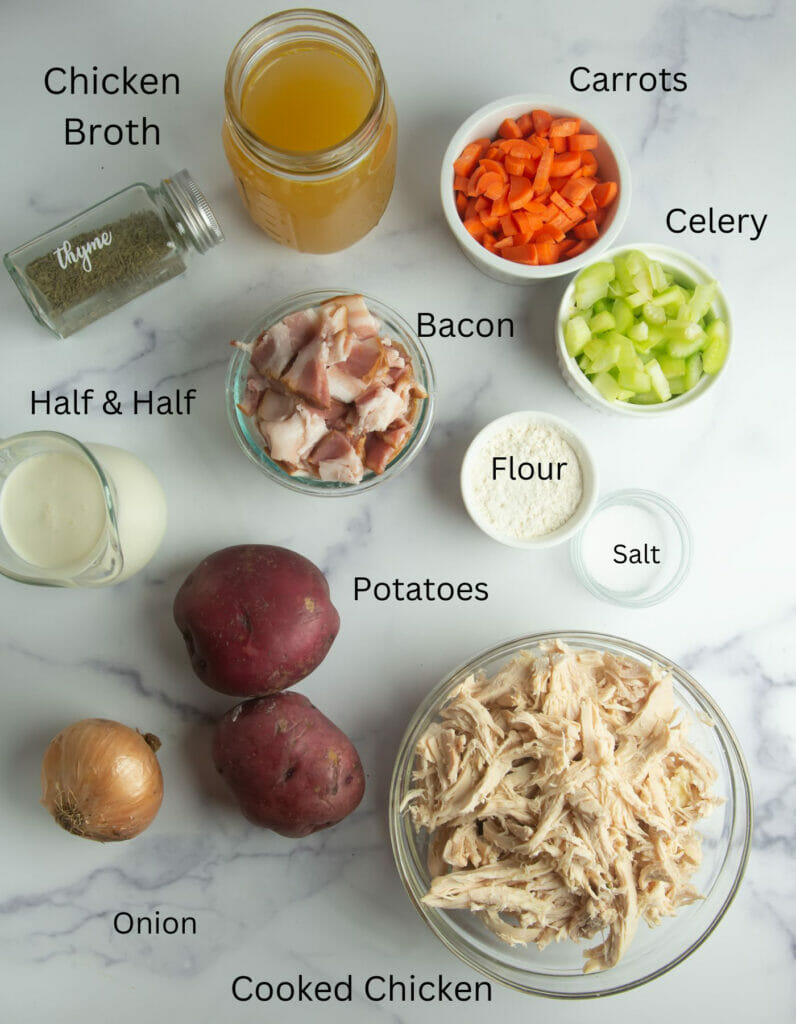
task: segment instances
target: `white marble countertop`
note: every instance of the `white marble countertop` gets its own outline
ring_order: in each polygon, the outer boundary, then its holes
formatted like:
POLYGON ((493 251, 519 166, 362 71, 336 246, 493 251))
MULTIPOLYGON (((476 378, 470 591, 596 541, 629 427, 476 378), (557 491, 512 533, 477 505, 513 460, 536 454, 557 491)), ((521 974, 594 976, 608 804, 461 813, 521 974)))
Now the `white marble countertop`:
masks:
POLYGON ((346 253, 314 258, 279 249, 252 227, 236 196, 219 140, 224 63, 239 34, 270 10, 251 0, 106 3, 5 0, 0 52, 3 70, 2 250, 11 248, 131 181, 153 182, 186 165, 208 195, 228 236, 225 246, 193 262, 187 274, 62 343, 35 324, 5 273, 0 278, 4 359, 0 435, 47 427, 129 448, 150 464, 164 483, 171 513, 165 543, 148 569, 125 585, 101 591, 40 590, 0 580, 1 743, 0 1006, 7 1022, 158 1021, 458 1021, 457 1006, 413 1003, 276 1006, 232 1001, 234 976, 325 980, 374 974, 478 980, 427 931, 403 891, 390 852, 385 811, 391 767, 404 726, 424 692, 467 656, 506 637, 546 629, 583 628, 626 636, 676 659, 709 689, 733 723, 749 761, 757 804, 753 855, 738 898, 707 943, 668 975, 629 994, 581 1004, 541 1002, 495 986, 490 1010, 507 1018, 526 1014, 557 1022, 763 1020, 777 1024, 794 1019, 796 692, 794 688, 793 345, 789 324, 790 234, 794 222, 792 121, 794 9, 780 0, 554 4, 340 0, 334 8, 365 30, 381 56, 400 119, 398 176, 390 206, 378 229, 346 253), (467 264, 444 227, 437 190, 439 160, 453 130, 475 108, 502 95, 534 89, 578 104, 568 74, 576 64, 607 71, 686 71, 687 92, 583 95, 621 137, 632 168, 635 194, 621 242, 655 241, 682 246, 713 269, 730 297, 736 328, 731 366, 713 394, 673 416, 642 424, 592 412, 567 390, 556 367, 551 324, 564 281, 527 290, 495 283, 467 264), (259 476, 237 448, 225 421, 222 390, 228 345, 273 299, 305 288, 339 283, 376 294, 406 315, 513 315, 519 334, 513 342, 434 341, 429 345, 438 380, 438 416, 428 445, 404 476, 364 496, 325 503, 292 494, 259 476), (208 751, 211 722, 230 702, 203 687, 192 674, 170 612, 174 593, 188 569, 209 551, 246 540, 297 548, 324 568, 343 622, 325 663, 300 687, 355 740, 367 770, 368 790, 354 817, 332 830, 295 842, 247 825, 215 776, 208 751), (639 485, 665 493, 683 509, 696 536, 693 570, 676 596, 656 608, 634 612, 599 602, 577 584, 564 547, 525 555, 488 540, 467 519, 458 492, 458 466, 470 437, 496 415, 526 407, 562 415, 587 436, 600 467, 602 491, 639 485), (154 826, 132 843, 103 846, 61 835, 39 805, 39 762, 48 740, 67 723, 90 715, 118 719, 159 733, 167 796, 154 826), (30 416, 30 391, 197 387, 199 402, 189 417, 30 416), (177 98, 54 97, 43 92, 43 71, 54 64, 113 69, 125 62, 138 70, 178 71, 183 89, 177 98), (479 605, 353 602, 353 577, 484 581, 491 598, 479 605), (144 113, 162 126, 160 147, 64 147, 63 117, 122 120, 144 113), (670 207, 769 214, 762 238, 668 234, 663 217, 670 207), (118 910, 196 916, 197 937, 115 936, 110 921, 118 910))

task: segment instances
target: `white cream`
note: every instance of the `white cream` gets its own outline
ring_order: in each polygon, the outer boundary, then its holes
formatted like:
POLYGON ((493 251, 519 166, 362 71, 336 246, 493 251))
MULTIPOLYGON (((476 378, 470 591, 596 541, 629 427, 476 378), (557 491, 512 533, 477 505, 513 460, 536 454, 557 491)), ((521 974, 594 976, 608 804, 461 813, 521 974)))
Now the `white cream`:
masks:
MULTIPOLYGON (((8 544, 18 557, 32 565, 52 573, 54 579, 76 576, 94 561, 106 545, 109 534, 109 519, 105 494, 98 476, 88 460, 68 451, 53 451, 35 454, 23 460, 11 471, 0 493, 0 526, 8 544)), ((103 470, 109 483, 123 562, 122 571, 105 583, 121 582, 140 571, 150 560, 161 543, 166 527, 167 512, 164 492, 154 473, 137 457, 124 450, 101 444, 86 445, 103 470)))
POLYGON ((38 567, 53 570, 80 570, 91 561, 105 532, 107 510, 102 488, 96 474, 90 465, 75 455, 63 451, 32 455, 13 468, 0 493, 0 525, 9 545, 20 558, 38 567))
POLYGON ((167 520, 166 498, 159 480, 144 462, 125 450, 102 444, 86 444, 88 448, 100 464, 113 485, 118 528, 124 564, 123 569, 116 582, 124 581, 141 570, 153 557, 164 536, 167 520))

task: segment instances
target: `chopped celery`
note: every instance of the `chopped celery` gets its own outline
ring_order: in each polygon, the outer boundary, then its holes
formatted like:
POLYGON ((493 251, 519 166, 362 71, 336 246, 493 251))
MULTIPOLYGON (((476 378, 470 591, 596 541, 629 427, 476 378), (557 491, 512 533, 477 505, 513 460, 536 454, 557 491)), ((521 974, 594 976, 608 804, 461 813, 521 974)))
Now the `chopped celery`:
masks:
POLYGON ((637 369, 635 370, 621 370, 618 377, 618 382, 621 387, 636 393, 642 393, 651 389, 651 381, 649 376, 646 372, 637 369))
POLYGON ((641 321, 633 324, 627 331, 627 334, 630 339, 635 342, 644 342, 648 340, 649 336, 649 326, 645 321, 641 321))
POLYGON ((703 369, 706 374, 715 375, 723 367, 728 351, 728 342, 726 338, 718 335, 710 340, 703 353, 703 369))
POLYGON ((642 315, 645 322, 649 325, 661 325, 665 323, 666 319, 666 314, 663 308, 655 305, 651 302, 643 304, 642 315))
POLYGON ((691 355, 686 361, 685 378, 686 390, 689 390, 695 386, 701 378, 703 371, 703 365, 702 354, 698 352, 691 355))
POLYGON ((593 334, 601 334, 616 327, 616 322, 612 314, 606 310, 602 310, 592 317, 588 326, 593 334))
POLYGON ((581 316, 575 316, 568 321, 565 327, 564 333, 567 350, 570 356, 575 357, 582 351, 584 347, 591 337, 591 333, 585 319, 581 316))
POLYGON ((676 358, 665 354, 660 356, 658 360, 660 367, 668 379, 675 377, 682 376, 686 373, 686 362, 684 358, 676 358))
POLYGON ((729 334, 726 323, 716 316, 713 305, 719 289, 715 281, 695 285, 638 250, 629 250, 613 259, 594 264, 578 274, 574 287, 574 308, 563 335, 569 352, 577 358, 580 369, 609 401, 631 401, 637 404, 661 404, 692 389, 704 374, 716 374, 723 366, 729 350, 729 334))
POLYGON ((611 311, 614 317, 616 330, 624 335, 634 323, 634 317, 632 309, 624 299, 620 297, 614 300, 611 311))
POLYGON ((664 291, 668 284, 666 275, 661 264, 657 261, 650 261, 649 270, 653 290, 657 293, 664 291))
POLYGON ((633 393, 621 388, 617 382, 609 373, 599 373, 593 378, 592 383, 606 400, 611 401, 626 401, 633 393))
POLYGON ((592 373, 598 373, 608 370, 617 365, 617 363, 620 353, 620 346, 617 344, 611 344, 602 342, 603 347, 601 352, 592 360, 592 373))
POLYGON ((651 359, 645 366, 645 371, 651 381, 652 389, 663 402, 668 401, 672 396, 670 385, 661 367, 656 359, 651 359))

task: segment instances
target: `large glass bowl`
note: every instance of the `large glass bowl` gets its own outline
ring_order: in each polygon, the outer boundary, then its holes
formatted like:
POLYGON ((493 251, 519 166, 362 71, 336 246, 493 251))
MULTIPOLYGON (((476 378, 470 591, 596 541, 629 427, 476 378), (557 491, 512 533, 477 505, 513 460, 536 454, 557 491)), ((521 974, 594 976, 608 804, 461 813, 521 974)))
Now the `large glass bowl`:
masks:
MULTIPOLYGON (((249 368, 249 352, 236 347, 229 365, 226 383, 226 405, 229 424, 237 441, 250 460, 267 476, 294 491, 328 497, 358 494, 394 477, 409 465, 419 452, 430 433, 434 407, 434 374, 428 354, 407 322, 393 309, 369 295, 364 295, 369 310, 382 324, 382 334, 399 343, 411 359, 416 379, 428 394, 427 398, 416 402, 411 434, 405 444, 380 475, 366 470, 362 480, 355 484, 291 475, 268 456, 253 417, 246 416, 237 406, 243 399, 249 368)), ((329 288, 305 291, 286 298, 267 309, 240 340, 247 344, 254 342, 259 334, 291 313, 319 305, 336 295, 355 294, 355 290, 329 288)))
POLYGON ((518 638, 480 653, 443 680, 425 698, 411 720, 398 753, 391 786, 389 815, 392 846, 400 877, 417 911, 435 934, 460 960, 494 980, 526 993, 561 998, 589 998, 629 990, 658 977, 685 959, 709 936, 727 910, 741 882, 750 850, 752 823, 752 795, 748 771, 737 740, 727 720, 712 698, 689 674, 668 659, 644 647, 616 637, 589 632, 551 632, 518 638), (522 649, 536 649, 543 640, 560 639, 573 649, 601 649, 648 664, 653 661, 672 672, 675 699, 690 719, 689 741, 712 762, 719 773, 714 790, 725 801, 697 826, 703 838, 703 862, 691 881, 705 897, 652 929, 641 921, 634 939, 621 961, 615 967, 583 975, 583 948, 599 943, 599 936, 586 943, 562 942, 540 951, 533 945, 512 947, 502 942, 468 909, 445 911, 420 902, 431 880, 426 864, 428 832, 415 833, 407 811, 400 810, 410 789, 416 743, 456 687, 471 673, 482 671, 492 675, 522 649))

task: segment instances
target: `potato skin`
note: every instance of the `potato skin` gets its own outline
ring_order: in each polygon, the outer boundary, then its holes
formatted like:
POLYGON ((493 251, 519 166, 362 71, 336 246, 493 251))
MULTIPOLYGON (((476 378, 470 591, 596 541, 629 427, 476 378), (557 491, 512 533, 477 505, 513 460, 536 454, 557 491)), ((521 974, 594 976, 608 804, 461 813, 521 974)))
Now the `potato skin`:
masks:
POLYGON ((253 823, 289 837, 301 837, 338 823, 357 807, 365 790, 364 772, 357 751, 346 735, 301 694, 289 692, 272 694, 243 702, 227 712, 217 724, 213 746, 213 757, 216 768, 230 786, 245 816, 253 823))
POLYGON ((312 672, 325 657, 338 632, 340 620, 330 598, 328 584, 322 572, 311 561, 293 551, 275 546, 250 544, 227 547, 208 556, 189 574, 174 598, 173 617, 186 642, 194 672, 207 685, 220 692, 239 697, 259 695, 289 687, 312 672))

